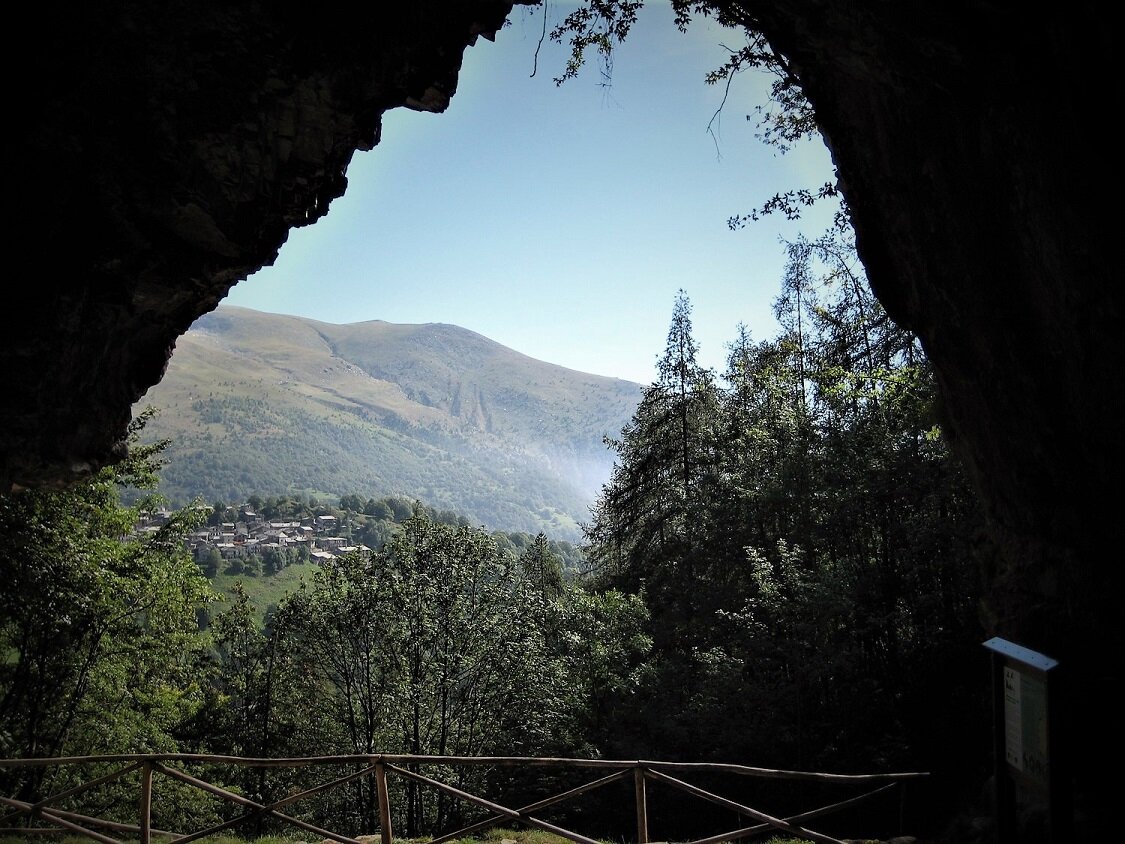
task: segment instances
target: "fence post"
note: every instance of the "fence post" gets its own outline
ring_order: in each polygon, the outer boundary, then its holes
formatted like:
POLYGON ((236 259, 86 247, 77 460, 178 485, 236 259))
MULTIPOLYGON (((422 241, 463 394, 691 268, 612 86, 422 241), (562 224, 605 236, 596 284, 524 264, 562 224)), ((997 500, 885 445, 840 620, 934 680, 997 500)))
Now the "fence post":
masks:
POLYGON ((634 779, 637 825, 637 844, 647 844, 648 840, 647 807, 645 787, 645 769, 639 765, 634 768, 634 779))
POLYGON ((153 770, 151 761, 143 761, 141 768, 141 775, 139 809, 139 828, 140 844, 150 844, 151 838, 151 814, 152 780, 153 770))
POLYGON ((391 818, 385 767, 383 760, 376 761, 375 769, 380 825, 381 844, 391 844, 392 838, 391 818))
POLYGON ((906 826, 907 808, 907 783, 904 781, 899 784, 898 790, 899 792, 899 826, 898 831, 899 835, 903 835, 906 826))

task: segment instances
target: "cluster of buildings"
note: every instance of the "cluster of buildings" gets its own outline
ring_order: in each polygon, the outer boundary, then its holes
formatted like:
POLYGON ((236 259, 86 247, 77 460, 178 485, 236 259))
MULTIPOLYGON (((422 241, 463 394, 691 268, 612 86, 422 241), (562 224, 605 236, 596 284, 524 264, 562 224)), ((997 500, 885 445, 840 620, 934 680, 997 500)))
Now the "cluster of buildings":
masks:
MULTIPOLYGON (((305 549, 309 560, 316 562, 357 550, 368 550, 362 545, 353 545, 347 537, 339 535, 341 529, 340 520, 334 515, 320 515, 289 521, 270 521, 262 518, 247 505, 240 508, 237 520, 202 527, 185 536, 185 544, 197 563, 205 563, 216 550, 223 560, 238 560, 254 557, 265 558, 269 551, 276 551, 287 557, 298 555, 305 549)), ((137 526, 137 532, 156 531, 172 517, 172 511, 160 510, 146 515, 137 526)))

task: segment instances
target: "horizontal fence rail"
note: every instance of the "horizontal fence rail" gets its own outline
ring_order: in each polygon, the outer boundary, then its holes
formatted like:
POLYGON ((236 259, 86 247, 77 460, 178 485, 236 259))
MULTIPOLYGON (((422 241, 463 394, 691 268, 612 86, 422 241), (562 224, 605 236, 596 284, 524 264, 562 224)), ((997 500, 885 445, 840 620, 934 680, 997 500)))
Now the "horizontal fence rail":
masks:
POLYGON ((436 844, 470 835, 504 822, 514 822, 547 831, 579 844, 600 844, 594 839, 536 816, 546 809, 578 798, 612 783, 632 781, 635 804, 637 844, 649 844, 647 783, 657 783, 729 810, 753 823, 718 835, 697 839, 689 844, 713 844, 747 838, 774 831, 823 844, 842 844, 841 840, 808 828, 805 822, 844 811, 898 788, 901 800, 905 784, 928 777, 926 772, 839 774, 763 768, 735 764, 506 756, 445 756, 397 754, 340 755, 285 758, 259 758, 203 754, 165 754, 125 754, 73 757, 0 759, 0 770, 47 769, 87 765, 117 765, 115 770, 50 795, 31 800, 0 795, 0 806, 12 810, 0 816, 0 832, 26 834, 53 831, 76 833, 105 844, 122 844, 98 829, 135 836, 141 844, 151 844, 156 837, 164 844, 183 844, 266 817, 341 844, 366 844, 358 839, 329 830, 282 811, 286 807, 366 778, 374 780, 381 844, 393 844, 389 775, 429 788, 487 812, 482 819, 432 840, 436 844), (599 778, 521 807, 508 807, 417 771, 426 765, 453 768, 475 766, 527 768, 586 769, 604 773, 599 778), (785 817, 778 817, 687 782, 684 777, 698 774, 723 775, 867 788, 864 793, 785 817), (266 804, 178 769, 176 765, 226 765, 248 769, 353 768, 348 773, 266 804), (210 795, 245 811, 233 818, 189 832, 174 832, 152 828, 153 780, 155 774, 210 795), (126 824, 62 809, 57 804, 138 773, 137 824, 126 824), (31 826, 33 821, 46 822, 49 827, 31 826))

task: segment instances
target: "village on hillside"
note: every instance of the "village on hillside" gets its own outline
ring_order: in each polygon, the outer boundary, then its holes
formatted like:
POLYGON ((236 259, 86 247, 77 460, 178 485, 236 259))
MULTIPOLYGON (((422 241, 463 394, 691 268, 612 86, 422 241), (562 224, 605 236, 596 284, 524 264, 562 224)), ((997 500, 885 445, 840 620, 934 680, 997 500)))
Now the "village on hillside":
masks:
MULTIPOLYGON (((216 552, 221 560, 233 562, 257 558, 265 560, 298 558, 320 563, 348 552, 370 550, 366 545, 352 543, 348 537, 339 535, 344 526, 334 515, 318 515, 290 521, 268 521, 259 516, 249 504, 239 508, 237 521, 203 526, 187 535, 183 541, 196 562, 204 567, 216 552)), ((143 515, 136 528, 138 534, 156 532, 174 515, 171 510, 161 509, 143 515)))

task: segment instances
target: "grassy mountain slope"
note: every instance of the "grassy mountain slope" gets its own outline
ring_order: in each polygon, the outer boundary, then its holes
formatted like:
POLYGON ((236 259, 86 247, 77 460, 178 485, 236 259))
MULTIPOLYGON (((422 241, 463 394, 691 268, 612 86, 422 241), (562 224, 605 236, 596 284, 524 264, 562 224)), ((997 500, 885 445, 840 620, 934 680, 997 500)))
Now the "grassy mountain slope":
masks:
POLYGON ((404 495, 459 513, 488 528, 546 533, 555 538, 575 541, 590 504, 609 475, 613 460, 601 437, 617 435, 636 407, 642 387, 631 382, 582 373, 529 358, 466 329, 444 324, 404 325, 376 321, 339 325, 221 305, 180 338, 164 377, 135 407, 155 406, 159 413, 146 429, 145 440, 171 439, 161 490, 178 504, 200 496, 206 501, 237 502, 254 493, 266 495, 314 490, 325 494, 404 495))

